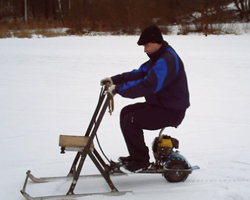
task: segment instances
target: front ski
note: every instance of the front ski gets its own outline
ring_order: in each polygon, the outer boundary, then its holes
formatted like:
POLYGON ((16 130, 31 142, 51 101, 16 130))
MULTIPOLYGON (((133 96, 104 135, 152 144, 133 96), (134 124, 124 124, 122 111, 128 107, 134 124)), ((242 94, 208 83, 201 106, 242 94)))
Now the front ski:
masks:
POLYGON ((65 195, 59 195, 49 196, 33 197, 31 196, 26 192, 22 190, 21 191, 22 194, 26 200, 75 200, 79 197, 90 196, 97 195, 114 196, 119 196, 124 195, 128 193, 132 193, 132 191, 118 191, 112 192, 114 191, 109 192, 97 193, 87 193, 83 194, 65 195))
MULTIPOLYGON (((72 180, 73 176, 72 175, 64 176, 47 177, 39 177, 41 178, 36 177, 32 174, 31 173, 29 169, 27 173, 26 173, 29 179, 30 178, 33 182, 38 183, 44 183, 60 180, 72 180)), ((103 176, 100 174, 92 174, 90 175, 80 175, 79 178, 98 178, 103 176)), ((126 173, 120 172, 119 173, 109 174, 112 176, 118 176, 127 175, 126 173)))
MULTIPOLYGON (((63 195, 43 196, 39 197, 33 197, 29 195, 26 191, 26 187, 29 179, 37 183, 45 183, 50 181, 48 180, 54 180, 68 178, 73 178, 71 177, 54 177, 40 178, 36 178, 36 177, 32 175, 30 170, 29 170, 26 172, 26 176, 24 184, 22 190, 20 191, 26 200, 68 200, 76 200, 77 196, 78 197, 88 196, 97 195, 118 196, 127 194, 128 193, 132 193, 132 191, 119 191, 116 189, 115 189, 110 192, 91 193, 78 194, 74 194, 70 195, 69 194, 63 195)), ((97 175, 84 175, 86 176, 81 176, 84 177, 100 177, 97 175)))

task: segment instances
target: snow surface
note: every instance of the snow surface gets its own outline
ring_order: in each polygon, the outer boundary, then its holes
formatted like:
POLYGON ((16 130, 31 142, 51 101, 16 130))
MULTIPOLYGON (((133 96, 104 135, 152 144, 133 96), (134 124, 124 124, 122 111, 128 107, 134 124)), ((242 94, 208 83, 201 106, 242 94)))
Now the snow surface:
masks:
MULTIPOLYGON (((136 43, 139 36, 86 36, 84 37, 65 37, 42 39, 0 39, 0 152, 1 164, 0 199, 11 200, 19 200, 24 199, 20 193, 28 168, 36 177, 67 175, 75 153, 70 151, 61 156, 58 144, 59 134, 84 135, 97 103, 100 87, 99 83, 101 78, 137 68, 149 58, 143 53, 143 47, 138 47, 136 43)), ((191 97, 191 105, 182 124, 178 129, 169 128, 164 132, 179 139, 181 154, 185 156, 192 165, 199 165, 201 169, 192 173, 184 183, 169 183, 160 175, 152 175, 132 174, 125 176, 112 178, 115 185, 121 191, 132 190, 133 194, 116 197, 98 196, 83 197, 77 199, 107 199, 116 200, 132 199, 139 200, 143 199, 208 200, 250 200, 250 148, 249 143, 250 135, 250 50, 250 35, 241 35, 211 36, 207 37, 190 35, 191 36, 163 36, 174 47, 184 61, 188 78, 191 97)), ((126 99, 116 95, 115 100, 115 110, 112 116, 107 113, 104 118, 98 132, 100 142, 108 157, 115 160, 122 155, 128 155, 119 126, 119 113, 122 107, 145 99, 126 99)), ((71 181, 61 181, 49 183, 36 184, 29 181, 27 191, 30 195, 35 196, 57 194, 66 194, 70 185, 71 181)), ((107 192, 111 190, 103 179, 80 179, 74 192, 78 193, 93 192, 107 192)), ((82 174, 91 174, 99 172, 88 158, 83 168, 82 174)), ((158 131, 145 131, 145 140, 149 147, 158 131)), ((151 152, 151 162, 153 157, 151 152)))

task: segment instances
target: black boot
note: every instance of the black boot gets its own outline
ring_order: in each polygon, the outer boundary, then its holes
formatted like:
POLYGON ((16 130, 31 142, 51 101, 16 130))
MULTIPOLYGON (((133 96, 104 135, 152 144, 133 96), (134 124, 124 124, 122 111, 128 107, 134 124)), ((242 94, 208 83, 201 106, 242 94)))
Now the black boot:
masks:
POLYGON ((126 169, 132 172, 135 172, 139 170, 147 169, 150 165, 149 161, 132 161, 128 163, 125 167, 126 169))
POLYGON ((131 156, 126 156, 128 157, 119 157, 118 159, 123 165, 127 165, 128 163, 132 161, 132 160, 131 156))

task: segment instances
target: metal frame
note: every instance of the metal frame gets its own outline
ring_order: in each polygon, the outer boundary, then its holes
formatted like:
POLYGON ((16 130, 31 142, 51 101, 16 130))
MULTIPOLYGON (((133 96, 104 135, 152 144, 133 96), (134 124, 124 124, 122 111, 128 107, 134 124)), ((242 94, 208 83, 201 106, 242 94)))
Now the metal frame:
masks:
MULTIPOLYGON (((66 195, 49 196, 39 197, 32 197, 26 192, 26 188, 29 178, 35 182, 40 183, 49 182, 44 178, 37 178, 33 176, 29 170, 27 171, 25 180, 24 185, 21 191, 22 194, 27 200, 45 199, 63 198, 64 199, 68 197, 76 197, 90 195, 92 194, 74 194, 74 190, 78 181, 81 172, 87 156, 89 156, 101 174, 101 176, 105 179, 111 190, 111 192, 99 193, 95 193, 93 194, 116 195, 122 195, 128 192, 119 192, 117 188, 114 185, 110 178, 111 173, 109 167, 102 158, 96 149, 91 147, 91 143, 92 144, 104 115, 108 107, 113 104, 113 96, 107 91, 109 86, 104 86, 101 91, 98 103, 89 125, 87 130, 84 136, 89 138, 87 143, 85 147, 79 150, 76 155, 69 172, 66 177, 59 177, 60 178, 73 178, 72 182, 66 195)), ((66 149, 62 147, 60 152, 63 153, 66 149)), ((58 177, 47 177, 49 179, 58 178, 58 177)))
POLYGON ((82 169, 84 163, 87 156, 88 155, 96 166, 108 184, 111 189, 112 192, 118 192, 117 188, 114 185, 110 178, 109 172, 107 169, 108 166, 104 161, 96 149, 94 147, 94 151, 90 150, 91 144, 92 144, 103 117, 108 106, 109 106, 112 95, 104 90, 102 90, 100 98, 88 128, 84 136, 89 137, 89 138, 88 142, 86 146, 82 151, 78 151, 71 167, 68 176, 74 175, 73 176, 73 178, 72 183, 67 194, 68 195, 73 195, 74 193, 74 189, 76 185, 82 169), (105 97, 106 95, 106 100, 104 101, 105 97))

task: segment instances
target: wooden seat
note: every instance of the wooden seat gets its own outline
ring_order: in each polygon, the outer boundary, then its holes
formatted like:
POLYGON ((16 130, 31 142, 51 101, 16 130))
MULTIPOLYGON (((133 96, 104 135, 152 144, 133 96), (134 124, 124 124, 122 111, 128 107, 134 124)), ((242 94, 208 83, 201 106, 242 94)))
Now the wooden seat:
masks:
MULTIPOLYGON (((62 153, 64 153, 64 150, 73 151, 80 151, 84 148, 85 148, 88 142, 89 138, 90 137, 82 136, 78 136, 64 135, 60 135, 59 140, 59 147, 60 145, 62 149, 62 153)), ((94 145, 92 141, 90 148, 92 152, 94 149, 94 145)))

